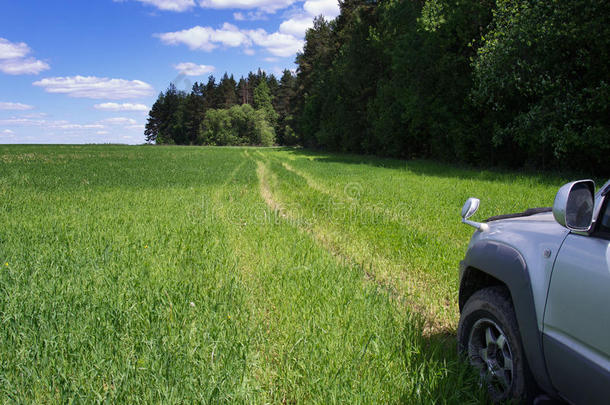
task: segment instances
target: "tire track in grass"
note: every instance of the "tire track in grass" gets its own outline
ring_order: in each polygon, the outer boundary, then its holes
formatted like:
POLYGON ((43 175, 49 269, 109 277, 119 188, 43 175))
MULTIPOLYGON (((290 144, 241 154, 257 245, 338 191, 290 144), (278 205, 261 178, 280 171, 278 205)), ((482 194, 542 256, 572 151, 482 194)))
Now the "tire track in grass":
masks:
MULTIPOLYGON (((409 227, 416 230, 421 233, 427 233, 429 227, 421 225, 413 221, 411 215, 407 215, 402 209, 387 208, 382 206, 380 203, 374 204, 363 202, 358 199, 347 196, 347 192, 349 192, 349 186, 353 183, 346 183, 343 193, 337 193, 331 188, 326 187, 309 174, 296 168, 277 157, 271 155, 271 158, 275 160, 283 166, 286 170, 303 179, 309 187, 330 198, 338 200, 343 203, 357 205, 358 209, 369 212, 372 216, 378 216, 382 214, 384 219, 394 223, 399 223, 403 226, 409 227)), ((454 239, 453 244, 457 247, 462 247, 464 241, 455 241, 454 239)))
POLYGON ((235 202, 233 193, 229 193, 231 184, 236 180, 238 174, 246 174, 248 170, 243 173, 244 166, 253 162, 247 149, 241 153, 242 160, 230 173, 222 184, 212 196, 213 208, 216 217, 224 223, 227 230, 227 239, 235 255, 236 267, 240 272, 243 282, 250 290, 245 293, 249 295, 248 306, 248 318, 247 322, 249 333, 253 338, 254 349, 249 353, 247 374, 252 377, 245 380, 256 387, 248 387, 260 395, 265 392, 264 386, 266 385, 265 376, 261 368, 261 359, 265 358, 264 349, 260 341, 260 320, 269 318, 268 313, 263 313, 262 318, 258 298, 262 294, 253 286, 257 286, 256 277, 256 269, 248 265, 253 259, 252 253, 244 249, 239 237, 239 232, 229 232, 229 230, 235 231, 235 227, 244 228, 248 223, 237 220, 235 211, 230 212, 235 202))
MULTIPOLYGON (((366 269, 355 261, 334 243, 335 241, 329 238, 322 232, 312 227, 306 227, 307 231, 313 235, 323 247, 335 256, 340 258, 345 263, 349 263, 360 267, 363 271, 366 279, 373 282, 388 292, 392 296, 400 300, 404 301, 404 297, 398 293, 392 284, 377 279, 371 271, 366 269)), ((268 174, 267 166, 262 161, 257 161, 257 173, 259 180, 261 195, 268 207, 282 217, 295 221, 296 219, 290 212, 284 209, 280 203, 276 200, 271 191, 266 178, 268 174)), ((310 184, 310 187, 314 188, 322 193, 328 194, 321 190, 318 190, 316 186, 310 184)))
POLYGON ((283 209, 279 203, 275 201, 267 183, 266 176, 267 171, 266 167, 262 162, 257 160, 256 162, 257 166, 256 171, 258 177, 259 183, 259 187, 260 193, 267 206, 274 212, 280 213, 285 216, 283 209))
POLYGON ((434 401, 436 391, 448 386, 438 376, 446 372, 446 365, 423 351, 423 342, 416 321, 405 319, 406 314, 393 305, 390 297, 371 283, 363 282, 360 269, 349 261, 341 262, 319 243, 313 234, 297 225, 291 211, 285 209, 280 201, 275 201, 270 184, 278 181, 256 154, 235 176, 247 177, 254 173, 252 184, 243 184, 236 188, 225 189, 218 204, 226 215, 221 219, 233 229, 227 231, 251 298, 252 326, 258 354, 253 355, 251 370, 253 378, 262 388, 260 402, 348 402, 373 403, 398 401, 425 402, 434 401), (261 222, 256 222, 257 203, 266 208, 261 222), (244 193, 240 198, 227 202, 227 195, 241 194, 242 185, 244 193), (226 217, 232 208, 240 219, 226 217), (405 322, 411 325, 405 329, 405 322))
MULTIPOLYGON (((422 225, 401 209, 388 208, 384 207, 384 202, 364 201, 358 196, 354 198, 346 197, 347 189, 351 183, 346 184, 343 195, 324 185, 306 172, 299 170, 284 162, 278 156, 273 156, 285 169, 304 179, 310 187, 332 199, 341 200, 343 204, 353 205, 359 211, 366 212, 374 219, 382 213, 383 222, 392 227, 409 229, 409 234, 401 236, 406 240, 415 239, 415 244, 427 246, 426 251, 419 252, 419 256, 426 259, 425 266, 409 263, 409 258, 417 255, 411 254, 406 257, 393 257, 392 251, 387 251, 383 245, 378 245, 376 257, 370 260, 370 271, 387 284, 395 285, 398 290, 403 290, 406 284, 407 294, 417 296, 415 304, 419 312, 431 320, 431 333, 437 330, 454 331, 457 323, 457 312, 455 303, 457 299, 457 290, 451 282, 445 278, 445 274, 435 274, 428 271, 431 266, 435 266, 438 259, 430 261, 429 252, 439 246, 446 247, 447 240, 430 235, 430 227, 422 225), (430 307, 440 309, 430 314, 430 307), (440 315, 442 319, 437 319, 440 315)), ((335 232, 335 242, 339 248, 351 250, 350 255, 364 261, 368 259, 362 248, 350 248, 353 243, 358 240, 358 236, 349 230, 342 229, 342 232, 335 232)), ((453 241, 456 248, 462 248, 463 240, 453 241)), ((328 232, 327 227, 321 226, 322 232, 328 232)), ((401 250, 408 253, 409 249, 406 247, 401 250)), ((379 242, 387 242, 386 238, 382 238, 379 242)), ((364 235, 365 242, 368 235, 364 235)))
POLYGON ((402 225, 417 229, 420 232, 426 232, 428 228, 418 224, 411 220, 410 216, 406 215, 400 208, 399 210, 384 207, 378 204, 372 205, 368 203, 364 203, 357 198, 347 196, 351 183, 346 184, 343 193, 336 193, 333 189, 325 187, 312 176, 305 172, 296 168, 276 157, 272 157, 288 171, 301 178, 306 182, 308 186, 316 191, 329 197, 340 201, 343 203, 357 205, 358 209, 364 210, 374 216, 382 214, 384 218, 392 222, 400 222, 402 225))
MULTIPOLYGON (((289 225, 301 238, 311 239, 317 248, 326 253, 336 265, 350 272, 353 278, 351 283, 356 283, 363 290, 374 291, 387 301, 383 308, 393 307, 404 321, 405 329, 401 332, 389 332, 395 336, 401 336, 401 349, 384 346, 394 354, 393 349, 408 353, 406 357, 415 356, 406 360, 404 364, 406 372, 402 378, 406 386, 397 391, 389 392, 390 396, 383 400, 365 400, 359 402, 448 403, 474 403, 483 401, 481 394, 475 387, 476 383, 470 379, 473 375, 467 364, 460 362, 455 353, 455 344, 452 338, 447 339, 446 334, 433 334, 431 329, 425 326, 422 317, 404 305, 396 305, 397 301, 401 301, 405 297, 397 295, 393 285, 383 284, 362 277, 363 268, 354 260, 343 253, 341 249, 331 248, 320 239, 320 234, 313 228, 304 226, 298 214, 287 207, 274 191, 280 180, 269 167, 264 156, 262 161, 257 159, 257 174, 261 199, 266 203, 270 210, 274 208, 285 213, 285 216, 275 215, 281 224, 289 225), (442 365, 434 372, 434 376, 428 374, 428 365, 438 360, 442 365), (413 383, 412 378, 422 378, 421 383, 413 383), (470 387, 465 390, 455 389, 463 386, 470 387)), ((384 324, 377 317, 381 308, 371 311, 355 310, 376 325, 384 324)), ((356 357, 361 360, 371 345, 376 345, 375 341, 363 341, 362 346, 356 357)), ((356 333, 361 333, 363 329, 372 327, 366 320, 358 329, 356 333)), ((330 380, 335 384, 336 376, 343 373, 341 367, 330 380)), ((345 285, 335 284, 332 290, 343 290, 345 285)), ((375 374, 377 365, 371 365, 367 367, 375 374)), ((388 358, 383 364, 393 363, 388 358)), ((323 272, 324 279, 331 276, 323 272)))
MULTIPOLYGON (((251 192, 248 188, 251 184, 245 183, 236 194, 229 186, 238 175, 245 177, 252 171, 259 170, 258 166, 243 168, 256 162, 245 149, 243 155, 244 159, 232 172, 214 196, 217 215, 231 231, 228 238, 234 252, 237 265, 243 279, 247 286, 249 294, 250 333, 254 336, 255 348, 248 363, 250 380, 255 382, 259 395, 266 399, 273 398, 278 394, 275 390, 274 379, 275 373, 274 369, 277 365, 278 354, 271 350, 266 341, 276 317, 276 307, 269 301, 261 280, 260 269, 252 264, 258 262, 258 256, 262 253, 251 246, 255 243, 247 237, 246 228, 258 225, 238 211, 249 203, 246 199, 251 192), (239 194, 239 199, 232 198, 239 194)), ((283 401, 287 395, 283 395, 283 401)))
MULTIPOLYGON (((385 257, 381 252, 370 256, 370 241, 353 235, 350 231, 333 224, 334 221, 318 221, 314 214, 310 216, 311 221, 303 219, 302 214, 291 212, 289 204, 281 204, 269 185, 269 180, 277 186, 278 180, 274 172, 265 163, 258 161, 258 172, 261 194, 269 207, 284 217, 288 217, 293 222, 300 225, 314 236, 317 241, 334 255, 345 261, 359 266, 364 273, 365 278, 391 293, 400 306, 406 306, 422 315, 426 321, 424 328, 424 334, 444 333, 454 331, 456 320, 453 297, 449 297, 446 293, 430 294, 430 286, 438 284, 432 275, 419 271, 415 272, 405 269, 404 263, 395 263, 391 258, 385 257)), ((303 176, 299 173, 290 169, 290 165, 279 162, 285 170, 299 178, 309 186, 309 188, 327 198, 336 198, 336 193, 330 193, 308 176, 303 176)), ((268 162, 268 158, 257 150, 258 155, 268 162)))
MULTIPOLYGON (((423 336, 421 324, 396 307, 384 288, 362 279, 362 268, 347 258, 337 261, 338 256, 324 246, 312 231, 302 226, 298 218, 273 193, 280 179, 263 161, 254 158, 249 161, 247 170, 235 170, 233 177, 245 178, 243 183, 223 190, 218 205, 225 214, 241 207, 238 217, 229 215, 227 234, 236 256, 251 300, 251 333, 257 336, 251 340, 254 354, 248 362, 251 377, 245 381, 254 382, 262 390, 256 402, 342 402, 373 403, 386 402, 429 403, 472 403, 481 401, 467 370, 452 354, 453 341, 448 349, 446 340, 423 336), (264 223, 256 222, 257 201, 265 207, 264 223), (461 386, 471 387, 465 390, 454 389, 461 386)), ((234 182, 228 178, 225 187, 234 182)))
MULTIPOLYGON (((343 193, 336 193, 332 187, 325 186, 323 181, 318 181, 316 177, 285 162, 281 159, 286 159, 294 161, 297 159, 293 156, 286 156, 282 155, 281 158, 276 156, 271 156, 271 158, 279 162, 288 170, 299 176, 303 177, 309 186, 320 192, 344 201, 355 202, 364 209, 371 211, 375 214, 379 213, 383 213, 385 217, 397 222, 399 221, 402 225, 417 229, 421 232, 425 233, 430 230, 430 226, 424 226, 414 220, 413 214, 407 205, 400 204, 396 207, 388 208, 383 206, 388 202, 382 200, 376 203, 372 201, 364 201, 361 199, 346 198, 346 190, 351 183, 346 184, 343 193)), ((445 243, 450 242, 456 249, 464 248, 463 243, 463 239, 458 240, 444 241, 445 243)), ((357 185, 364 189, 364 187, 358 181, 357 185)), ((438 222, 435 227, 441 226, 438 222)))

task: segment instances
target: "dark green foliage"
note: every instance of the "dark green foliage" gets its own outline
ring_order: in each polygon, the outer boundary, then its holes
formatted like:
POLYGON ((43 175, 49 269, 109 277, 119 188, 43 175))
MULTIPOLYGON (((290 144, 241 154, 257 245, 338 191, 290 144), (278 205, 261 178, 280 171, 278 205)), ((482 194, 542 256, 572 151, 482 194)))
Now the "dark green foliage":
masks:
POLYGON ((244 145, 269 146, 273 145, 275 141, 275 133, 273 128, 267 118, 267 112, 263 109, 255 109, 249 104, 235 105, 229 109, 211 109, 206 112, 201 128, 200 136, 198 140, 198 144, 208 145, 225 146, 229 145, 233 146, 244 145))
POLYGON ((275 126, 277 122, 278 115, 273 106, 272 101, 273 97, 269 88, 267 81, 261 81, 255 89, 254 92, 254 107, 258 110, 263 110, 265 118, 271 125, 275 126))
POLYGON ((290 125, 286 125, 283 129, 283 140, 282 144, 289 146, 293 146, 298 144, 299 140, 298 136, 296 134, 290 125))
POLYGON ((163 143, 158 141, 163 137, 159 136, 163 122, 165 118, 162 114, 162 109, 164 102, 164 93, 160 93, 157 100, 153 105, 149 113, 145 130, 144 134, 147 142, 158 143, 163 143))
POLYGON ((251 102, 249 98, 249 83, 242 77, 239 82, 237 86, 237 94, 240 104, 247 104, 251 102))
POLYGON ((197 83, 193 84, 192 92, 187 97, 185 101, 184 112, 185 128, 189 144, 195 143, 197 139, 201 123, 205 110, 205 98, 204 85, 197 83))
POLYGON ((466 102, 471 88, 470 58, 474 55, 473 40, 489 22, 491 14, 490 4, 482 2, 461 2, 440 0, 424 2, 391 0, 381 3, 359 0, 351 0, 341 3, 341 15, 333 22, 318 21, 307 34, 304 51, 297 56, 299 89, 304 98, 298 112, 301 133, 305 144, 347 151, 406 157, 431 157, 451 159, 455 158, 470 111, 466 102))
POLYGON ((225 73, 218 87, 217 91, 219 92, 221 103, 222 108, 228 109, 237 104, 238 104, 238 97, 236 89, 237 84, 232 75, 229 77, 227 73, 225 73))
POLYGON ((185 127, 185 106, 187 97, 185 93, 177 91, 176 86, 171 83, 166 92, 160 94, 151 111, 146 125, 145 134, 148 142, 155 142, 158 144, 180 144, 185 143, 188 138, 187 131, 185 127))
POLYGON ((295 145, 299 143, 299 139, 293 129, 295 124, 294 119, 294 105, 297 85, 296 78, 289 70, 284 70, 277 91, 276 95, 273 99, 273 106, 278 115, 278 128, 277 132, 278 138, 278 143, 284 145, 295 145))
POLYGON ((326 85, 331 71, 332 59, 337 51, 336 39, 331 24, 321 17, 316 17, 312 28, 306 32, 305 41, 303 52, 297 55, 296 61, 298 65, 297 74, 297 86, 296 99, 294 107, 297 114, 298 128, 302 137, 302 141, 305 146, 316 146, 329 147, 323 138, 320 143, 320 126, 325 120, 321 113, 328 94, 334 94, 326 85))
POLYGON ((555 166, 592 171, 603 169, 610 147, 608 132, 610 125, 610 96, 608 67, 610 46, 610 3, 601 0, 557 1, 540 2, 532 0, 510 1, 498 0, 494 18, 494 24, 478 54, 474 64, 476 83, 472 91, 474 102, 488 112, 487 123, 492 129, 494 147, 515 151, 507 160, 514 165, 528 164, 542 166, 555 166))
POLYGON ((217 89, 221 86, 216 84, 214 76, 209 76, 208 81, 205 87, 205 91, 204 110, 211 108, 220 108, 223 102, 222 97, 219 90, 217 89))
POLYGON ((584 170, 607 174, 603 158, 610 149, 609 131, 610 76, 607 69, 610 46, 609 4, 600 0, 558 0, 541 2, 533 0, 466 0, 390 0, 383 2, 363 0, 346 0, 341 3, 341 14, 332 22, 318 18, 307 33, 304 49, 297 57, 297 94, 292 106, 300 141, 303 145, 336 150, 411 158, 420 157, 489 165, 502 165, 584 170))
POLYGON ((487 26, 491 18, 490 4, 482 2, 462 2, 439 0, 426 2, 422 6, 414 2, 390 2, 382 8, 383 20, 381 42, 390 44, 386 50, 386 57, 390 64, 388 74, 380 80, 373 105, 378 113, 372 116, 373 132, 378 143, 382 146, 388 127, 401 132, 392 146, 390 153, 405 157, 422 156, 453 160, 461 155, 461 145, 469 130, 471 109, 467 100, 471 85, 471 74, 470 61, 474 53, 474 47, 469 45, 476 39, 483 27, 487 26), (412 20, 414 24, 401 24, 402 19, 412 20), (398 27, 389 31, 388 27, 398 27), (396 121, 401 123, 396 129, 396 121))
POLYGON ((280 134, 279 142, 284 144, 284 133, 288 136, 288 143, 292 145, 297 144, 298 140, 291 126, 293 122, 291 104, 295 95, 296 78, 289 70, 285 71, 280 82, 272 75, 268 76, 259 69, 256 74, 250 73, 247 79, 241 78, 238 84, 232 75, 225 73, 218 84, 213 76, 209 77, 207 84, 195 83, 189 93, 178 91, 172 83, 165 92, 160 94, 150 111, 145 131, 147 142, 161 144, 199 145, 203 144, 220 145, 248 145, 271 146, 276 142, 276 133, 280 134))

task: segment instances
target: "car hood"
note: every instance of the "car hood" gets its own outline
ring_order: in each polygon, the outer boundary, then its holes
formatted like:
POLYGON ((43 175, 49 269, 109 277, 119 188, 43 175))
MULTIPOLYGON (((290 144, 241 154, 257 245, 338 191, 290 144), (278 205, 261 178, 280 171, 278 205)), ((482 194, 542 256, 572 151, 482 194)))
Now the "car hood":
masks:
POLYGON ((527 216, 497 220, 488 222, 489 230, 485 232, 476 231, 470 243, 480 240, 494 240, 512 246, 518 250, 523 254, 527 254, 533 246, 537 246, 544 245, 546 248, 549 243, 552 245, 560 244, 569 231, 565 228, 556 222, 551 212, 543 213, 527 216))

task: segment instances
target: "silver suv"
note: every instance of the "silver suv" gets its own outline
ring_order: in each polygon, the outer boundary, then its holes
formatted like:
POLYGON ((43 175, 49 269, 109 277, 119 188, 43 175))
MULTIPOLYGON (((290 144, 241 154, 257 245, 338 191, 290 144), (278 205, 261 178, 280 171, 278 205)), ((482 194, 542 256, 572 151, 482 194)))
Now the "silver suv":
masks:
POLYGON ((610 180, 594 195, 595 185, 590 179, 568 183, 559 189, 552 208, 536 208, 521 213, 493 217, 481 223, 468 220, 478 209, 479 199, 469 198, 462 210, 462 222, 476 228, 464 260, 460 264, 460 271, 458 347, 480 371, 493 401, 515 400, 530 404, 542 390, 548 396, 577 404, 610 404, 610 196, 610 180))

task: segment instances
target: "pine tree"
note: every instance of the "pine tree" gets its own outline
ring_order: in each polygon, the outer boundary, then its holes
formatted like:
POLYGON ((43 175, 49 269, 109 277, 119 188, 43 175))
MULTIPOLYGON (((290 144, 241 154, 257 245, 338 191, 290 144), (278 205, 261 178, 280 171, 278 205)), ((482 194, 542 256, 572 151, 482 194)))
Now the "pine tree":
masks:
POLYGON ((195 144, 198 138, 199 130, 202 121, 205 113, 204 85, 195 82, 190 93, 186 98, 184 112, 184 124, 189 144, 195 144))
POLYGON ((295 136, 294 129, 293 103, 295 102, 296 90, 296 78, 289 69, 285 69, 282 75, 274 102, 275 109, 278 114, 278 127, 277 131, 278 139, 278 143, 286 145, 287 144, 296 144, 298 141, 295 136))
POLYGON ((156 143, 160 133, 161 127, 163 125, 164 119, 162 115, 162 107, 164 103, 164 94, 165 93, 161 92, 158 97, 156 101, 153 105, 150 111, 148 116, 144 134, 146 138, 146 142, 151 143, 156 143))
POLYGON ((220 102, 220 108, 226 109, 230 108, 234 105, 238 104, 238 99, 236 89, 236 83, 232 74, 230 77, 226 72, 222 78, 218 86, 218 95, 220 102))
POLYGON ((239 100, 241 105, 246 104, 250 104, 252 100, 250 99, 249 98, 248 83, 242 76, 237 87, 237 92, 239 100))
POLYGON ((221 108, 222 104, 222 98, 221 98, 213 75, 210 75, 207 83, 205 86, 205 110, 212 109, 216 109, 221 108))
POLYGON ((254 108, 257 110, 261 110, 265 112, 265 115, 270 124, 274 127, 276 126, 278 116, 273 106, 272 101, 272 97, 266 80, 261 80, 259 84, 254 91, 254 108))

